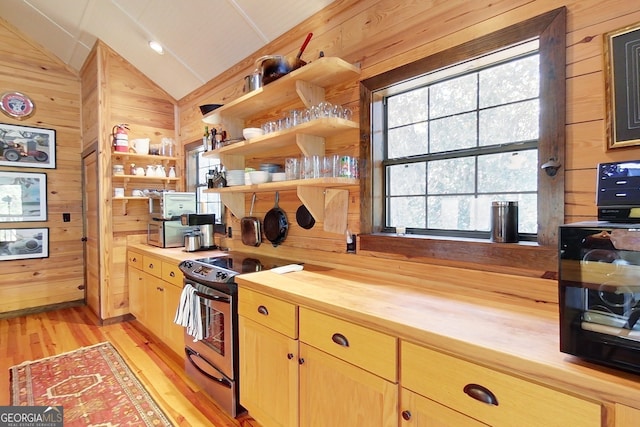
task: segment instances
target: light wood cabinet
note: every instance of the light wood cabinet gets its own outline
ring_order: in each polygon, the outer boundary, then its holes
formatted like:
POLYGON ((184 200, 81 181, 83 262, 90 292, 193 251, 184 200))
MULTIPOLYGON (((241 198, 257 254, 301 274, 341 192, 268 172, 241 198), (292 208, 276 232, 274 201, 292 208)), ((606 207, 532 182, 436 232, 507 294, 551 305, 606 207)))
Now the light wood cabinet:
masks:
POLYGON ((240 314, 239 318, 240 402, 263 427, 277 426, 284 427, 298 426, 298 341, 248 318, 240 314))
POLYGON ((619 404, 615 404, 615 427, 633 427, 640 426, 640 409, 634 408, 619 404))
POLYGON ((392 336, 313 310, 302 307, 299 310, 299 322, 300 340, 322 351, 375 374, 392 382, 397 382, 397 339, 392 336))
POLYGON ((137 320, 169 346, 177 355, 182 355, 184 351, 184 328, 173 323, 182 291, 182 276, 177 265, 163 261, 158 258, 129 251, 128 258, 128 271, 130 310, 137 320))
POLYGON ((435 402, 409 390, 401 388, 401 400, 400 427, 486 427, 487 425, 435 402))
MULTIPOLYGON (((401 345, 400 383, 403 387, 470 417, 493 426, 512 426, 517 419, 517 426, 546 427, 556 426, 561 427, 571 425, 597 427, 601 426, 601 405, 575 396, 571 395, 510 375, 450 356, 440 352, 402 340, 401 345)), ((403 400, 400 411, 416 412, 403 400)))
MULTIPOLYGON (((355 426, 364 427, 394 427, 398 425, 398 385, 304 343, 300 341, 300 392, 299 397, 300 427, 326 426, 345 427, 355 426)), ((371 357, 375 357, 375 353, 371 352, 371 357)))
POLYGON ((144 304, 145 299, 144 294, 145 289, 144 285, 146 273, 145 273, 138 269, 130 266, 128 270, 129 301, 130 313, 138 319, 142 324, 146 323, 144 304))
POLYGON ((398 386, 396 381, 397 351, 397 339, 381 333, 256 292, 239 287, 240 402, 262 426, 378 426, 390 427, 398 425, 398 386))

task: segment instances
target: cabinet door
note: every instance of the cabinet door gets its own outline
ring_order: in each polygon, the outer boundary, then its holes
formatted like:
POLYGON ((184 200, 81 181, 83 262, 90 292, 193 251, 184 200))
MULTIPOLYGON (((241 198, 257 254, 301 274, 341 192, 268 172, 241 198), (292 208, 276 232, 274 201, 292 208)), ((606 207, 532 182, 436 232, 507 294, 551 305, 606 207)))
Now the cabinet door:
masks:
POLYGON ((403 388, 401 389, 400 424, 401 427, 486 427, 487 425, 475 420, 424 397, 403 388))
POLYGON ((152 333, 158 337, 163 337, 164 330, 163 326, 164 318, 164 297, 165 287, 164 282, 156 277, 146 273, 145 278, 145 299, 144 306, 145 314, 144 314, 146 321, 145 325, 152 333))
POLYGON ((263 427, 294 427, 298 425, 298 370, 297 341, 242 316, 239 316, 239 350, 240 402, 263 427))
POLYGON ((619 404, 615 404, 615 427, 625 427, 640 426, 640 409, 633 408, 619 404))
POLYGON ((135 316, 137 320, 144 324, 146 323, 144 317, 144 293, 145 289, 144 284, 144 277, 145 273, 135 267, 129 266, 128 269, 128 281, 129 303, 129 307, 131 314, 135 316))
POLYGON ((322 427, 326 426, 339 427, 398 427, 398 385, 300 342, 300 427, 322 427))
POLYGON ((164 334, 165 343, 180 356, 184 355, 184 349, 185 345, 184 338, 184 327, 176 324, 173 321, 175 317, 176 310, 179 304, 182 291, 181 288, 165 282, 164 290, 164 319, 163 323, 165 327, 164 334))

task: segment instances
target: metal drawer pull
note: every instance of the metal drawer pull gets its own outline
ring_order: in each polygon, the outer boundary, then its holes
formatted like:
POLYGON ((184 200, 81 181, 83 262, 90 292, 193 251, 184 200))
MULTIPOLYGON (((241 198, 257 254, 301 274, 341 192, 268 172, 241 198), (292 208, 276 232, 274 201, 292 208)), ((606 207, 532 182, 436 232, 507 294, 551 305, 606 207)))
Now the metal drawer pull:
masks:
POLYGON ((268 315, 269 314, 268 310, 265 306, 261 305, 260 305, 257 310, 260 314, 264 315, 268 315))
POLYGON ((463 390, 467 395, 481 402, 492 405, 498 406, 498 401, 495 395, 487 388, 477 384, 467 384, 463 390))
POLYGON ((172 270, 169 274, 170 277, 175 277, 175 272, 173 271, 172 270))
POLYGON ((412 415, 410 411, 408 410, 403 410, 401 414, 403 419, 407 421, 409 421, 411 419, 412 415))
POLYGON ((344 347, 349 347, 349 343, 346 337, 340 333, 336 333, 332 335, 332 341, 335 343, 344 347))
POLYGON ((151 269, 155 267, 154 266, 151 262, 149 265, 149 269, 150 267, 151 269))

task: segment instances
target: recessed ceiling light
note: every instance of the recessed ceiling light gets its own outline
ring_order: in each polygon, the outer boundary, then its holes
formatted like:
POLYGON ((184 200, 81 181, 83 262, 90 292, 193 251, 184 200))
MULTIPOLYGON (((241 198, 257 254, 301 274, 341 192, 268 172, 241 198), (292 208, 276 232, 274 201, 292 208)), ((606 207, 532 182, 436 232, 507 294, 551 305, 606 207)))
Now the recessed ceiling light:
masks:
POLYGON ((149 43, 149 47, 156 52, 161 55, 164 54, 164 50, 162 46, 159 42, 155 41, 150 41, 149 43))

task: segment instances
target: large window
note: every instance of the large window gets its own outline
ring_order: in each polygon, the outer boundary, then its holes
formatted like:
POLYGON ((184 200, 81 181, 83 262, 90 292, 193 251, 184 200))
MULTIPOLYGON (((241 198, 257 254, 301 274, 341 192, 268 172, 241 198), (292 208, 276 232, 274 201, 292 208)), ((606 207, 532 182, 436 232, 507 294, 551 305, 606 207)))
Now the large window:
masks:
POLYGON ((522 237, 537 234, 537 178, 539 122, 539 65, 538 44, 536 40, 516 46, 373 92, 374 103, 380 101, 383 106, 372 120, 375 135, 380 137, 374 143, 383 145, 384 184, 383 188, 385 229, 395 229, 401 226, 415 233, 426 233, 488 237, 491 201, 517 201, 519 205, 519 229, 522 237))
MULTIPOLYGON (((529 267, 535 256, 514 255, 514 245, 488 245, 490 201, 514 200, 519 202, 521 239, 536 241, 545 255, 556 252, 558 226, 564 222, 564 167, 566 8, 560 8, 459 45, 362 81, 360 112, 362 135, 362 155, 367 160, 369 180, 361 186, 361 249, 476 263, 529 267), (395 227, 402 226, 421 239, 395 236, 395 227), (542 167, 549 164, 559 167, 542 167)), ((539 267, 555 270, 552 260, 539 267)))

